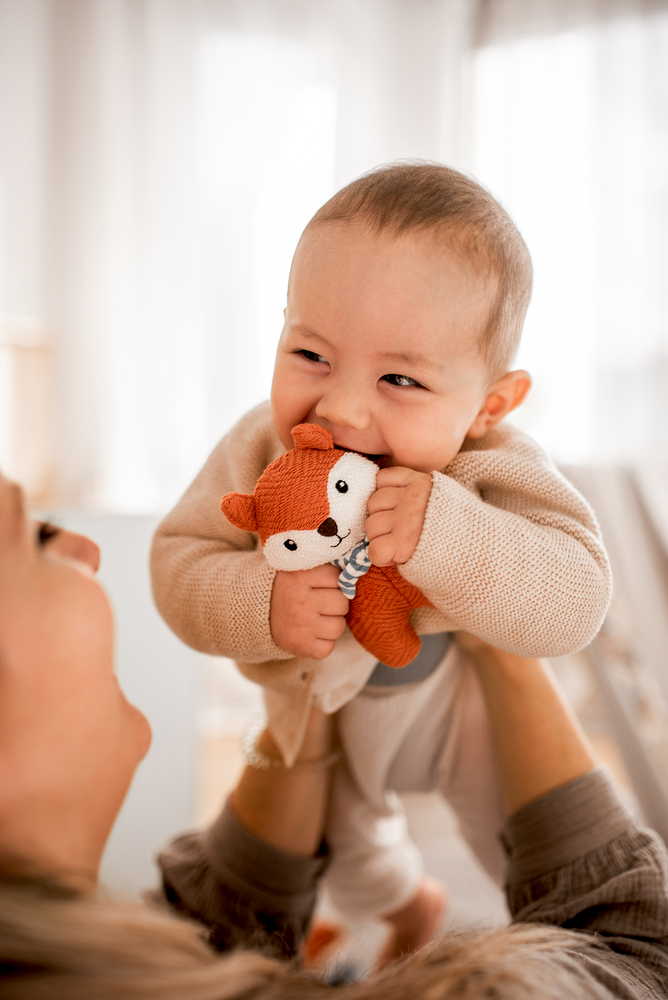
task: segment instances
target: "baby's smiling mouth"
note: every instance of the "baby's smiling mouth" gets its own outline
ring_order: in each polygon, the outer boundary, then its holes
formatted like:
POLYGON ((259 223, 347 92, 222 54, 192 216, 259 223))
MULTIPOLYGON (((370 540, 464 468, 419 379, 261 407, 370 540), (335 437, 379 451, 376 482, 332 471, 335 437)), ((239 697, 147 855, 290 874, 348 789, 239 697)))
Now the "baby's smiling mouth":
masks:
POLYGON ((345 536, 341 536, 337 534, 338 542, 331 546, 332 548, 337 547, 350 535, 351 531, 351 529, 349 529, 349 530, 345 536))
POLYGON ((381 453, 377 454, 367 453, 351 448, 336 444, 334 444, 335 449, 347 452, 351 452, 359 455, 376 464, 381 468, 384 468, 391 464, 391 456, 381 453))

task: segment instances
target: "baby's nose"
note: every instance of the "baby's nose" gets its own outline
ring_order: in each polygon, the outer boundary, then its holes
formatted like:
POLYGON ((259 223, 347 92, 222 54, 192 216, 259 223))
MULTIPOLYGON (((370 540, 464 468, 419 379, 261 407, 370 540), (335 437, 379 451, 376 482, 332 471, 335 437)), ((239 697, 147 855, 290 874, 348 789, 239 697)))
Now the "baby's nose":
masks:
POLYGON ((332 518, 328 516, 317 529, 318 533, 326 537, 331 537, 338 534, 338 527, 336 521, 332 518))

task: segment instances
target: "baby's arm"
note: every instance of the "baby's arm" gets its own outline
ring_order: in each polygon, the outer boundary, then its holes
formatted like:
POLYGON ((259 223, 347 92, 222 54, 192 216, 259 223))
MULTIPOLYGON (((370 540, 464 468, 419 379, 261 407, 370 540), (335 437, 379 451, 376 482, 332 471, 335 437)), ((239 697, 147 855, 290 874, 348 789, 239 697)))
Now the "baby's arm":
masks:
POLYGON ((417 586, 454 627, 464 629, 507 651, 523 656, 558 656, 584 647, 595 636, 608 607, 612 578, 596 520, 587 503, 557 471, 536 444, 513 428, 502 426, 459 453, 445 473, 434 473, 422 534, 414 554, 399 568, 404 578, 417 586))
POLYGON ((154 597, 162 616, 182 640, 201 651, 255 663, 295 656, 322 659, 329 655, 345 629, 348 601, 338 589, 338 569, 327 565, 303 572, 277 573, 267 563, 254 535, 231 525, 220 511, 220 498, 230 491, 252 492, 261 473, 282 450, 275 435, 268 406, 261 406, 246 416, 219 444, 174 510, 163 521, 156 532, 151 558, 154 597))
POLYGON ((151 555, 151 567, 154 599, 164 619, 183 641, 201 651, 249 662, 284 659, 290 656, 273 639, 270 627, 270 611, 275 572, 267 563, 254 535, 231 525, 220 510, 220 498, 229 491, 252 492, 262 471, 282 450, 274 431, 268 404, 249 412, 219 444, 182 498, 157 529, 151 555))

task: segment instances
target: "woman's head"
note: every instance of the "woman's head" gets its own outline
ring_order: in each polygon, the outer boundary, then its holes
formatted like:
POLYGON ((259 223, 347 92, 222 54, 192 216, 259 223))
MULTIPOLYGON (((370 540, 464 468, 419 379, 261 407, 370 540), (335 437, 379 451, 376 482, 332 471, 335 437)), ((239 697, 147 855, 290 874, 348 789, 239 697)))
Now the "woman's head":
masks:
POLYGON ((105 843, 137 765, 149 748, 150 732, 146 719, 124 698, 113 672, 113 620, 106 595, 93 576, 100 560, 97 545, 73 533, 47 531, 27 518, 21 490, 0 475, 0 854, 26 857, 47 870, 95 877, 105 843))
POLYGON ((149 996, 158 1000, 287 1000, 317 1000, 330 995, 338 1000, 558 1000, 567 995, 592 1000, 600 995, 594 983, 583 977, 575 954, 583 945, 582 937, 555 927, 521 925, 478 936, 449 935, 402 962, 347 986, 333 987, 296 971, 291 965, 242 950, 219 957, 205 945, 196 926, 139 905, 78 897, 66 888, 50 881, 9 876, 0 869, 0 963, 6 971, 0 983, 0 997, 22 1000, 136 1000, 149 996))

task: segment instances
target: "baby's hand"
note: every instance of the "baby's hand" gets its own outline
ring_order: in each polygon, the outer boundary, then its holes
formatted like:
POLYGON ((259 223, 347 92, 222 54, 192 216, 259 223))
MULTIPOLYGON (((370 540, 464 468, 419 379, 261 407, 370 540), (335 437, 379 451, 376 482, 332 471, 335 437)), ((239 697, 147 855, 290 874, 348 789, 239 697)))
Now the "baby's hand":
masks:
POLYGON ((370 498, 368 504, 369 515, 364 526, 370 542, 368 551, 371 563, 378 566, 386 566, 405 563, 414 553, 421 534, 432 485, 431 475, 400 467, 392 467, 379 470, 376 491, 370 498))
POLYGON ((333 565, 323 565, 310 570, 286 572, 278 570, 274 582, 271 601, 270 624, 272 635, 276 644, 293 655, 322 659, 326 658, 333 650, 337 639, 342 635, 346 625, 345 617, 350 603, 338 588, 338 578, 340 571, 333 565))

